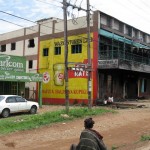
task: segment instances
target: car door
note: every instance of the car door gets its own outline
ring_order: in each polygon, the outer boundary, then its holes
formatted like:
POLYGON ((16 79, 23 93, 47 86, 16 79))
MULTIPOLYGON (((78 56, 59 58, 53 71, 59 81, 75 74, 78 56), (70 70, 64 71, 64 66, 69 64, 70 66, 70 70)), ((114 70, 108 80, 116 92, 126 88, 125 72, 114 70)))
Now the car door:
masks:
POLYGON ((10 97, 12 96, 8 97, 7 96, 6 103, 6 108, 9 108, 11 113, 16 112, 18 112, 18 105, 16 100, 15 97, 10 97))
POLYGON ((18 110, 19 112, 28 110, 27 105, 27 101, 22 97, 18 97, 20 96, 16 97, 16 100, 18 104, 18 110))

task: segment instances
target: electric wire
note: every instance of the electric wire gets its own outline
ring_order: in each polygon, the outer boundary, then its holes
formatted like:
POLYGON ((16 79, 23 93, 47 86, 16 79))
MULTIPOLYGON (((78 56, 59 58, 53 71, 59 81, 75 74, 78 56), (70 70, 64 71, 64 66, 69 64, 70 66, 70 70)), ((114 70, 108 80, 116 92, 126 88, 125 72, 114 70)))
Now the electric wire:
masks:
MULTIPOLYGON (((32 22, 32 23, 37 23, 33 21, 18 16, 12 15, 13 14, 7 13, 7 14, 14 16, 14 17, 17 17, 21 19, 26 20, 26 21, 32 22)), ((52 28, 52 27, 46 26, 46 27, 52 28)), ((64 32, 62 30, 58 30, 62 32, 64 32)), ((84 38, 86 37, 78 36, 84 38)), ((3 12, 4 13, 4 11, 0 11, 0 12, 3 12)), ((7 23, 8 21, 6 21, 7 23)), ((13 25, 14 23, 12 23, 13 25)), ((23 26, 21 26, 22 28, 23 26)), ((43 34, 45 34, 44 32, 43 34)), ((39 1, 39 0, 36 0, 39 1)), ((42 25, 44 25, 42 24, 42 25)), ((6 12, 5 12, 6 13, 6 12)), ((2 20, 2 19, 1 19, 2 20)), ((9 22, 10 23, 10 22, 9 22)), ((17 24, 16 24, 17 25, 17 24)), ((19 25, 20 26, 20 25, 19 25)), ((57 29, 56 29, 57 30, 57 29)), ((98 41, 97 42, 98 42, 98 41)))
POLYGON ((147 7, 149 10, 150 6, 147 2, 146 4, 144 0, 141 0, 145 7, 147 7))
MULTIPOLYGON (((25 28, 29 30, 35 31, 38 32, 37 30, 31 29, 31 27, 26 27, 12 22, 8 21, 4 19, 0 19, 0 20, 14 25, 25 28)), ((48 34, 46 33, 45 33, 40 31, 41 34, 48 34)))
POLYGON ((0 19, 0 20, 8 23, 13 24, 17 26, 23 27, 24 29, 24 26, 20 25, 17 24, 3 19, 0 19))
MULTIPOLYGON (((14 17, 25 20, 26 21, 36 24, 38 23, 34 21, 32 21, 31 20, 21 17, 8 13, 4 11, 0 11, 1 12, 14 17)), ((45 27, 53 29, 52 28, 52 27, 47 26, 43 24, 40 24, 40 25, 45 27)), ((63 32, 63 30, 57 29, 55 27, 55 30, 62 32, 63 32)), ((44 32, 43 34, 45 34, 44 32)), ((63 20, 62 21, 63 23, 63 20)))
MULTIPOLYGON (((31 22, 35 24, 38 22, 32 21, 31 20, 21 17, 8 13, 4 11, 0 11, 2 13, 6 13, 4 14, 10 15, 14 17, 16 17, 22 19, 26 21, 27 21, 31 22)), ((72 21, 76 23, 74 24, 77 24, 77 19, 76 19, 75 20, 75 16, 72 12, 72 14, 74 21, 72 21)), ((52 5, 50 3, 39 0, 35 0, 43 3, 44 3, 52 5)), ((49 28, 52 28, 43 24, 41 25, 49 28)), ((57 1, 58 2, 61 4, 63 4, 61 2, 57 1)), ((77 16, 76 18, 80 15, 79 14, 79 12, 77 16)), ((57 29, 55 30, 62 31, 58 29, 57 29)), ((57 6, 61 8, 63 7, 57 6)), ((51 0, 53 1, 55 0, 51 0)), ((76 1, 77 1, 78 0, 76 0, 76 1)), ((63 20, 62 19, 62 21, 63 21, 63 20)))
POLYGON ((81 5, 83 1, 84 0, 81 0, 79 7, 81 7, 81 5))
MULTIPOLYGON (((0 19, 1 20, 15 25, 22 27, 25 27, 20 25, 19 25, 15 23, 2 19, 0 19)), ((75 36, 80 38, 87 39, 87 37, 76 35, 75 36)), ((57 37, 53 35, 48 35, 52 38, 57 38, 59 37, 57 37)), ((35 30, 30 28, 29 26, 27 29, 38 32, 38 31, 35 30)), ((44 34, 48 34, 46 33, 40 31, 40 33, 44 34)), ((65 39, 63 37, 61 38, 58 39, 65 39)), ((86 47, 88 46, 84 45, 82 46, 86 47)), ((92 46, 89 48, 94 48, 92 46)), ((59 31, 64 32, 62 30, 59 31)), ((99 41, 94 41, 97 42, 99 41)))
POLYGON ((46 4, 47 4, 57 7, 61 8, 60 7, 60 6, 55 5, 41 0, 35 0, 46 4))
MULTIPOLYGON (((37 24, 37 22, 31 20, 21 17, 8 13, 4 11, 2 11, 0 10, 1 13, 4 13, 11 16, 24 20, 32 23, 37 24)), ((40 24, 43 26, 49 28, 53 28, 48 26, 47 26, 43 24, 40 24)), ((55 29, 58 31, 62 31, 63 30, 55 29)))
POLYGON ((136 7, 138 11, 134 11, 136 10, 127 6, 123 3, 122 4, 119 0, 118 2, 129 10, 132 10, 130 11, 135 12, 133 13, 139 16, 142 16, 140 18, 145 20, 145 21, 149 20, 148 23, 150 20, 150 19, 146 17, 144 16, 146 15, 141 15, 140 11, 142 10, 142 14, 144 12, 147 16, 147 14, 144 9, 143 9, 136 4, 132 3, 132 2, 128 0, 129 4, 131 4, 131 3, 135 5, 132 6, 136 7))
POLYGON ((19 16, 14 15, 10 13, 0 10, 0 12, 11 16, 16 17, 23 20, 34 23, 35 24, 37 23, 35 22, 30 20, 19 16))
MULTIPOLYGON (((122 6, 127 9, 133 13, 137 16, 140 16, 142 20, 143 19, 145 19, 143 20, 149 24, 150 24, 150 18, 145 17, 145 14, 144 16, 142 15, 141 14, 138 10, 138 12, 127 6, 131 5, 132 4, 126 5, 121 1, 117 0, 117 4, 121 5, 122 6)), ((135 27, 135 25, 136 24, 134 24, 126 23, 128 21, 125 21, 126 24, 130 25, 129 24, 131 25, 129 26, 133 26, 136 28, 137 28, 142 31, 143 27, 135 27)), ((103 11, 102 12, 107 14, 111 16, 113 14, 103 11)), ((96 10, 98 10, 95 6, 91 5, 92 8, 96 10)), ((139 10, 139 8, 136 9, 139 10)), ((144 11, 145 10, 141 11, 144 12, 144 11)), ((113 16, 115 17, 114 14, 113 16)), ((116 17, 118 18, 120 17, 116 17)), ((117 19, 119 20, 121 19, 117 19)))
MULTIPOLYGON (((30 22, 29 22, 36 23, 36 22, 17 16, 19 18, 30 22)), ((5 20, 6 22, 8 22, 8 23, 12 23, 12 24, 17 25, 17 24, 5 20)), ((86 38, 81 36, 77 36, 77 37, 86 38)), ((56 5, 52 5, 57 7, 60 7, 56 5)), ((37 1, 43 2, 43 1, 37 0, 37 1)), ((16 16, 11 14, 12 16, 16 17, 16 16)), ((18 25, 18 26, 23 27, 24 26, 18 25)), ((90 46, 90 48, 92 48, 94 50, 95 49, 90 46)), ((1 19, 2 21, 4 21, 4 19, 1 19)), ((87 46, 83 45, 84 47, 87 47, 87 46)), ((52 28, 47 26, 45 27, 52 28)), ((32 29, 29 29, 35 31, 35 30, 32 29)), ((99 42, 95 40, 95 42, 99 42)), ((59 30, 60 31, 63 32, 63 31, 59 30)), ((43 34, 46 34, 46 33, 43 33, 43 34)), ((76 1, 75 3, 77 2, 77 0, 76 1)), ((83 0, 81 2, 82 3, 83 0)), ((6 13, 9 14, 9 13, 6 13)), ((54 36, 53 37, 55 38, 54 36)), ((44 2, 45 3, 45 2, 44 2)), ((48 4, 49 4, 49 3, 48 4)), ((42 24, 43 25, 43 24, 42 24)), ((41 32, 42 33, 42 32, 41 32)))
MULTIPOLYGON (((5 13, 7 14, 18 18, 21 19, 34 23, 37 23, 28 19, 23 18, 9 13, 2 11, 0 11, 0 12, 5 13)), ((81 38, 85 38, 87 37, 80 36, 76 36, 81 38)), ((56 38, 57 37, 51 36, 52 38, 56 38)), ((10 23, 14 24, 15 23, 9 22, 10 23)), ((35 31, 36 30, 30 29, 31 30, 35 31)), ((60 30, 58 30, 62 32, 64 31, 60 30)), ((86 47, 88 46, 83 45, 86 47)), ((44 26, 43 23, 42 26, 44 26)), ((50 28, 51 28, 53 27, 48 27, 50 28)), ((38 1, 40 0, 36 0, 38 1)), ((8 22, 7 20, 6 22, 8 22)), ((45 26, 47 27, 49 26, 45 26)), ((40 33, 42 33, 41 31, 40 33)), ((43 34, 45 34, 44 32, 43 34)), ((97 40, 96 42, 98 42, 97 40)), ((3 19, 3 21, 4 21, 4 20, 3 19)), ((17 24, 16 23, 16 25, 17 25, 17 24)), ((19 26, 20 26, 20 25, 19 24, 19 26)), ((22 27, 23 27, 23 26, 22 25, 22 27)), ((62 37, 62 39, 63 39, 63 38, 62 37)), ((91 48, 92 48, 92 47, 91 46, 91 48)))
POLYGON ((75 0, 74 5, 76 5, 77 0, 75 0))

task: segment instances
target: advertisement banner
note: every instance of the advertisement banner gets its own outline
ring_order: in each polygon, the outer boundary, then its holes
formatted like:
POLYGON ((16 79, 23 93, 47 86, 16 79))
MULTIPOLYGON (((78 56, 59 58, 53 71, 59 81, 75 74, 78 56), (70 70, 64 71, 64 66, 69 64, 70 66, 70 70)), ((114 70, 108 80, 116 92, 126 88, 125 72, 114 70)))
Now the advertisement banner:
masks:
POLYGON ((23 82, 42 82, 43 80, 43 76, 42 74, 30 73, 19 72, 5 71, 0 71, 0 81, 12 81, 16 82, 14 81, 20 82, 18 81, 23 82))
POLYGON ((26 70, 26 61, 25 57, 15 56, 6 55, 0 54, 0 71, 12 71, 21 72, 25 72, 26 70))

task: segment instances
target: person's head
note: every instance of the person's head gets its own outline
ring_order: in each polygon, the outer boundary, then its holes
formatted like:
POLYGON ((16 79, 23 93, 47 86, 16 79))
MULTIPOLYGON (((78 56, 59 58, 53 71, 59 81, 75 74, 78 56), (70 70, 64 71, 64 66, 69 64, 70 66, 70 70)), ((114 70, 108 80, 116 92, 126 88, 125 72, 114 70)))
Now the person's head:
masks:
POLYGON ((88 118, 84 120, 84 127, 90 129, 91 127, 92 129, 95 122, 91 119, 93 118, 88 118))

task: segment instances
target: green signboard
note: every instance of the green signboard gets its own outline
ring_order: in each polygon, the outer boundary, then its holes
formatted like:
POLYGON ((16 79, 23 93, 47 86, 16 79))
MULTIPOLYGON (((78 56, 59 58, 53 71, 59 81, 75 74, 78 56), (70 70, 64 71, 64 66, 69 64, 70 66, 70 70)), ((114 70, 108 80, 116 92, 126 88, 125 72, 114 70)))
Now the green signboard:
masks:
POLYGON ((26 61, 25 57, 15 56, 6 55, 0 54, 0 71, 11 71, 22 72, 26 72, 26 61))
POLYGON ((0 81, 11 81, 26 82, 42 82, 43 80, 43 76, 42 74, 32 73, 19 72, 9 71, 0 71, 0 81))

